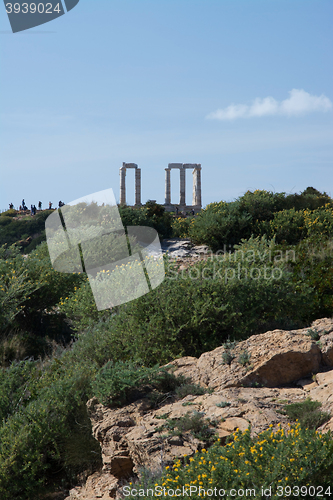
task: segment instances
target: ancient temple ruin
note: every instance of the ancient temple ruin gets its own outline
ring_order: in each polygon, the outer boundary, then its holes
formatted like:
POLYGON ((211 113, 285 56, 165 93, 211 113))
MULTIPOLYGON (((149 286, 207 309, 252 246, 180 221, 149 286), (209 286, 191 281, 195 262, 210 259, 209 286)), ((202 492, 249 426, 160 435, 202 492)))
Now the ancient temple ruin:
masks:
MULTIPOLYGON (((165 170, 165 202, 164 204, 166 211, 177 211, 177 208, 180 212, 192 210, 196 212, 202 208, 201 193, 201 164, 179 163, 169 163, 167 168, 165 170), (171 169, 179 169, 180 177, 180 196, 178 204, 171 204, 171 169), (192 169, 193 181, 193 196, 191 205, 186 205, 186 169, 192 169)), ((135 169, 135 206, 141 206, 141 170, 136 163, 124 163, 120 169, 120 205, 126 205, 126 171, 129 167, 135 169)))
POLYGON ((164 205, 167 211, 174 211, 178 207, 180 211, 193 210, 197 211, 202 208, 201 195, 201 164, 191 164, 173 163, 169 163, 167 168, 165 170, 166 174, 165 181, 165 203, 164 205), (171 169, 179 169, 180 175, 180 199, 177 205, 171 204, 171 169), (192 169, 193 179, 193 192, 192 205, 186 205, 186 169, 192 169))
POLYGON ((136 163, 127 163, 123 162, 123 166, 120 169, 120 205, 126 205, 126 169, 131 168, 135 168, 135 206, 141 205, 141 170, 136 163))

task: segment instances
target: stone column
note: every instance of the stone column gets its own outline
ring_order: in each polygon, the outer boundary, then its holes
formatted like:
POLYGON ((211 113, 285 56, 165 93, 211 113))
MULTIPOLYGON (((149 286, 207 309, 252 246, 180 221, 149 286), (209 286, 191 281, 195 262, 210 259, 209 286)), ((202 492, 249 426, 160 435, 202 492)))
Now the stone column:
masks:
POLYGON ((126 203, 126 168, 124 163, 123 162, 123 167, 120 168, 120 203, 121 205, 125 205, 126 203))
POLYGON ((141 170, 140 168, 136 168, 135 171, 135 205, 141 205, 141 170))
POLYGON ((201 207, 201 165, 199 164, 198 166, 194 168, 193 172, 193 198, 192 205, 201 207))
POLYGON ((185 206, 186 204, 185 198, 186 188, 185 182, 186 178, 186 169, 182 166, 180 169, 180 203, 179 201, 180 206, 185 206))
POLYGON ((165 171, 166 172, 165 179, 165 203, 166 205, 170 205, 171 203, 171 170, 170 168, 166 168, 165 171))

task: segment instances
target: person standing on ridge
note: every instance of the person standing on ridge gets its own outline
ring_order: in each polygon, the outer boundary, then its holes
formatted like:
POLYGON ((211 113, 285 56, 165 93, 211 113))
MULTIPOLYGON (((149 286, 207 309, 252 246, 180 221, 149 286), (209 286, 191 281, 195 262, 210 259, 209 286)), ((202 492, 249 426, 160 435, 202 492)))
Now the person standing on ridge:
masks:
POLYGON ((42 203, 43 202, 39 201, 38 206, 38 210, 42 210, 42 203))

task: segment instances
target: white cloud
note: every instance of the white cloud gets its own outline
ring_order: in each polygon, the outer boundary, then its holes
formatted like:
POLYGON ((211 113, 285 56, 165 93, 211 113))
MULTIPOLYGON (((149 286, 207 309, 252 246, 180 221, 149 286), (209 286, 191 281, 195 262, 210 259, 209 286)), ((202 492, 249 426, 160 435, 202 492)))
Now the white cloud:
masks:
POLYGON ((319 96, 311 95, 302 89, 292 89, 289 93, 289 98, 280 102, 272 97, 260 98, 256 98, 251 105, 239 104, 232 104, 225 108, 211 113, 206 116, 207 119, 228 120, 233 120, 239 118, 259 117, 276 115, 295 116, 313 112, 326 112, 332 109, 333 105, 330 99, 324 95, 319 96))

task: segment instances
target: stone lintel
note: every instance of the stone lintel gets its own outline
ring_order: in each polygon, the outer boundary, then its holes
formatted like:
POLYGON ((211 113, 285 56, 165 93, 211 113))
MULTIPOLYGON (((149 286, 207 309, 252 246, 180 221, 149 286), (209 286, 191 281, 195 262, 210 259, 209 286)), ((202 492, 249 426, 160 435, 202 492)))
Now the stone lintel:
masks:
POLYGON ((127 163, 123 162, 123 167, 121 168, 133 168, 137 169, 138 167, 138 165, 134 163, 127 163))

